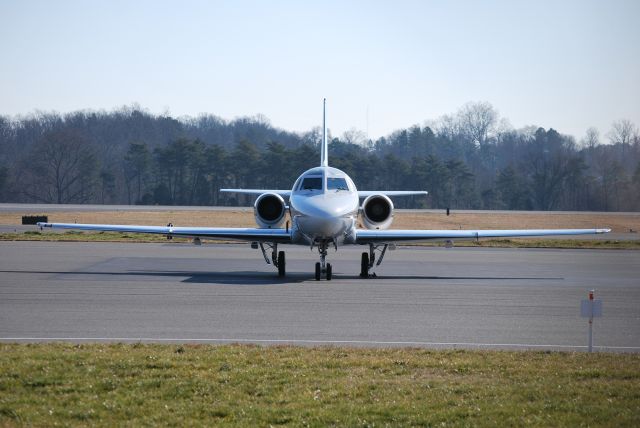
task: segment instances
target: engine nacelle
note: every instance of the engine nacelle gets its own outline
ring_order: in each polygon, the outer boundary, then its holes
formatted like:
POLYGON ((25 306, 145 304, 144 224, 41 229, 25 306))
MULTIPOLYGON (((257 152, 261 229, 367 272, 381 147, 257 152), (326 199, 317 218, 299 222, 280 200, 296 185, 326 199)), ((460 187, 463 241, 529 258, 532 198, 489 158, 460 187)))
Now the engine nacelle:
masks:
POLYGON ((380 194, 378 195, 372 195, 367 197, 362 204, 362 215, 364 226, 368 229, 387 229, 391 224, 393 220, 393 211, 394 207, 392 201, 385 195, 380 194))
POLYGON ((254 214, 256 222, 260 228, 281 228, 285 220, 286 208, 285 201, 280 195, 272 193, 266 193, 259 196, 256 200, 254 206, 254 214))

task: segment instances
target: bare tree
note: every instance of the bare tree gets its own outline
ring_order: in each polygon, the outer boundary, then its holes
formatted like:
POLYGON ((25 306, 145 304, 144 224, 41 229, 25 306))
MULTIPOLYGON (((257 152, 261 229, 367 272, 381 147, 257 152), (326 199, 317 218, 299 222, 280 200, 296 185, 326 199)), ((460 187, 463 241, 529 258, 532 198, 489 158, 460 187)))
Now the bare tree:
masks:
POLYGON ((582 145, 590 150, 592 150, 600 144, 600 134, 597 128, 591 127, 587 129, 585 137, 582 140, 582 145))
POLYGON ((447 139, 452 140, 460 134, 460 127, 458 121, 451 115, 443 115, 437 122, 434 126, 436 130, 436 134, 447 139))
POLYGON ((461 131, 470 141, 479 146, 482 147, 486 144, 490 136, 494 133, 498 119, 498 113, 489 102, 471 102, 466 104, 459 110, 457 115, 461 131))
POLYGON ((638 135, 638 131, 634 124, 630 120, 625 119, 613 122, 611 131, 607 134, 612 144, 630 144, 633 140, 636 135, 638 135))
POLYGON ((342 137, 343 141, 350 144, 354 144, 362 146, 366 146, 367 138, 365 133, 355 128, 351 128, 344 132, 342 137))
POLYGON ((587 158, 587 162, 590 166, 594 164, 594 153, 596 148, 600 143, 600 134, 596 127, 591 127, 587 129, 585 137, 581 141, 582 146, 586 147, 587 158))
POLYGON ((46 203, 85 203, 93 196, 97 164, 92 148, 76 132, 66 130, 46 133, 43 137, 34 147, 26 161, 29 167, 24 192, 27 196, 46 203))

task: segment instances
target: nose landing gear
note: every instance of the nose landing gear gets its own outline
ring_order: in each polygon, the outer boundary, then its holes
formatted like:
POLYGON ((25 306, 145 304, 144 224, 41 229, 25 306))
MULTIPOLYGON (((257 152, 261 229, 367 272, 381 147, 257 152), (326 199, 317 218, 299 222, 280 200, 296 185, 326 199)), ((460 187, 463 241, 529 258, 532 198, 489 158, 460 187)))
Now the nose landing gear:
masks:
POLYGON ((328 281, 332 279, 332 266, 330 263, 326 263, 327 250, 328 246, 328 241, 320 241, 318 244, 318 251, 320 255, 320 262, 317 262, 315 266, 315 278, 318 282, 321 278, 323 273, 328 281))

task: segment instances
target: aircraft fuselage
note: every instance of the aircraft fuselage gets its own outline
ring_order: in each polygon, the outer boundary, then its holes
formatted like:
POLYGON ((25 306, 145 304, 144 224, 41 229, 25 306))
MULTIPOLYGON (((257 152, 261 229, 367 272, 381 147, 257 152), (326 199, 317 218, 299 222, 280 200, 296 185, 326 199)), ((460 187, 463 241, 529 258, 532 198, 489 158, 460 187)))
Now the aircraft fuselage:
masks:
POLYGON ((317 167, 306 171, 298 178, 293 186, 289 202, 289 206, 292 223, 292 242, 302 244, 312 244, 324 241, 329 241, 336 245, 355 243, 356 229, 359 207, 359 199, 356 186, 346 173, 338 169, 330 167, 317 167))

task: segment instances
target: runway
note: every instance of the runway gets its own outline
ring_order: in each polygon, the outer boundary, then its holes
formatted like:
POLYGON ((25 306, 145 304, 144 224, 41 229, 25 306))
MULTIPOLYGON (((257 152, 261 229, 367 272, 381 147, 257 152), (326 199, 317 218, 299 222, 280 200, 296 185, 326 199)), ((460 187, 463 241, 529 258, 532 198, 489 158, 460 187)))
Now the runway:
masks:
POLYGON ((0 341, 123 341, 284 344, 320 345, 387 346, 585 350, 587 338, 587 321, 579 316, 580 299, 586 298, 588 289, 596 288, 596 297, 603 300, 604 316, 594 321, 594 342, 598 350, 640 352, 640 252, 617 250, 576 250, 402 247, 388 254, 375 279, 363 280, 357 276, 361 247, 342 248, 328 257, 334 268, 334 281, 314 281, 312 271, 318 255, 304 247, 286 247, 288 277, 279 280, 273 268, 265 264, 259 251, 250 249, 249 244, 219 245, 29 242, 0 242, 0 341))

